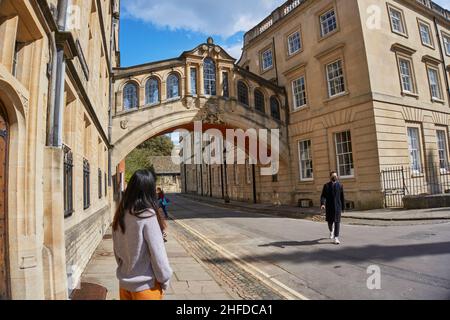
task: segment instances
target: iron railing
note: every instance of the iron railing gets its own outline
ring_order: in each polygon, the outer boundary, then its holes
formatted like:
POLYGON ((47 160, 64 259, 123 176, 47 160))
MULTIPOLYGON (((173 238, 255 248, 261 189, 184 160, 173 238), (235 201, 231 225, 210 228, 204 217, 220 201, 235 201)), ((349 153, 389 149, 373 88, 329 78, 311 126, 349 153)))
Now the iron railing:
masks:
POLYGON ((402 166, 387 168, 382 170, 381 175, 384 198, 385 206, 390 208, 403 207, 403 198, 406 196, 434 195, 450 193, 450 163, 439 162, 425 165, 427 166, 418 166, 414 167, 408 166, 402 166))

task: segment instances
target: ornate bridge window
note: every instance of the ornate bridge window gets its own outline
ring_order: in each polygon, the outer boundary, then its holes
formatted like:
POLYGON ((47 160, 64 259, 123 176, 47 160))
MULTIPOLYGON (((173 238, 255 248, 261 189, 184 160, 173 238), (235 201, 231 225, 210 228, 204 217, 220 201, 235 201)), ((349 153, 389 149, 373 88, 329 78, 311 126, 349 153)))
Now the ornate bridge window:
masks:
POLYGON ((265 113, 265 99, 264 95, 260 90, 256 89, 254 92, 255 108, 258 111, 262 113, 265 113))
POLYGON ((270 98, 271 115, 272 117, 277 120, 281 120, 280 104, 278 99, 274 96, 270 98))
POLYGON ((242 81, 238 81, 237 87, 238 91, 238 101, 243 104, 247 106, 249 106, 249 94, 247 85, 242 81))
POLYGON ((159 81, 155 78, 151 78, 147 81, 145 91, 146 89, 146 99, 145 103, 148 104, 155 104, 159 102, 159 81))
POLYGON ((216 95, 216 66, 214 61, 210 58, 206 58, 204 61, 204 85, 205 95, 216 95))
POLYGON ((125 85, 123 92, 123 106, 124 110, 128 110, 139 107, 138 106, 138 92, 137 85, 133 83, 129 83, 125 85))
POLYGON ((169 75, 167 79, 167 99, 172 99, 177 98, 180 96, 179 89, 179 77, 175 74, 173 73, 169 75))

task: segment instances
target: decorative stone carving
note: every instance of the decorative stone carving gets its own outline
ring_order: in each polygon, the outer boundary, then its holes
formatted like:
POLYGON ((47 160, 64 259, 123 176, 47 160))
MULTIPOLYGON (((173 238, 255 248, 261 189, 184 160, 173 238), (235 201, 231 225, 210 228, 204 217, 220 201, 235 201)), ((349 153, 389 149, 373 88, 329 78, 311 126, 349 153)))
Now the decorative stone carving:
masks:
POLYGON ((224 124, 223 115, 225 114, 224 109, 220 107, 218 103, 210 103, 212 102, 205 104, 205 106, 201 109, 199 113, 198 120, 202 121, 203 123, 216 124, 224 124))
POLYGON ((121 129, 126 130, 128 127, 128 120, 122 120, 120 123, 120 125, 121 129))

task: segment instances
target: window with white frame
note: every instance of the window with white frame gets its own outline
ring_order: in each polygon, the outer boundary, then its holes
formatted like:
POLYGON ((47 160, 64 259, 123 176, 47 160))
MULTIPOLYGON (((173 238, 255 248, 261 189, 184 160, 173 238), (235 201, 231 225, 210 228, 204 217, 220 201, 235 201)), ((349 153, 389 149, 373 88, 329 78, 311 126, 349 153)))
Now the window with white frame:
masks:
POLYGON ((450 56, 450 36, 445 34, 442 34, 443 41, 445 49, 446 54, 450 56))
POLYGON ((440 83, 440 79, 439 74, 437 69, 428 66, 427 69, 429 81, 431 96, 434 99, 442 100, 442 95, 440 83))
POLYGON ((408 144, 409 148, 411 169, 412 169, 414 174, 419 174, 423 173, 422 163, 421 156, 421 149, 420 142, 419 129, 416 127, 408 127, 407 131, 408 133, 408 144))
POLYGON ((272 49, 268 49, 262 53, 262 67, 263 71, 265 71, 273 67, 273 56, 272 49))
POLYGON ((429 27, 431 26, 424 22, 419 21, 419 28, 421 40, 423 45, 429 46, 432 47, 433 45, 431 28, 429 27))
POLYGON ((313 162, 311 148, 311 140, 305 140, 303 141, 299 141, 299 147, 298 145, 299 150, 300 174, 300 180, 305 181, 314 179, 313 178, 313 162))
POLYGON ((354 177, 354 167, 352 146, 351 135, 351 131, 343 131, 345 132, 336 133, 335 136, 336 155, 337 163, 337 167, 339 176, 344 177, 354 177))
POLYGON ((345 87, 345 82, 343 68, 342 60, 338 60, 332 63, 331 63, 326 66, 327 73, 327 77, 328 89, 329 97, 333 97, 345 93, 346 88, 345 87))
POLYGON ((290 56, 300 51, 302 47, 302 45, 301 36, 299 31, 295 32, 289 36, 288 37, 288 52, 289 56, 290 56))
POLYGON ((296 80, 295 79, 292 83, 292 87, 294 100, 294 109, 298 109, 306 105, 307 103, 307 98, 306 85, 305 76, 302 76, 296 80))
POLYGON ((389 6, 389 14, 391 22, 392 31, 399 34, 406 35, 406 29, 404 21, 403 12, 391 6, 389 6))
POLYGON ((403 58, 398 58, 399 64, 399 69, 401 81, 402 91, 405 92, 410 93, 414 93, 415 91, 413 77, 411 60, 403 58))
POLYGON ((321 36, 323 37, 329 34, 337 29, 337 19, 335 9, 334 11, 334 8, 328 11, 320 16, 321 36))
POLYGON ((440 169, 442 173, 443 172, 447 173, 449 169, 448 154, 448 147, 447 134, 446 130, 438 130, 436 131, 437 135, 437 142, 439 158, 440 169))

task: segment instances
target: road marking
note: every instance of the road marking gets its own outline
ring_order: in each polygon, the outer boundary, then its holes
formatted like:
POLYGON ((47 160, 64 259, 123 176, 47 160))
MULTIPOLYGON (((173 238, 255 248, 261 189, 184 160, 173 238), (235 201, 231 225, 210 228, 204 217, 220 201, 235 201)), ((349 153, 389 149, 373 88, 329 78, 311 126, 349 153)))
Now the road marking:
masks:
POLYGON ((268 274, 262 270, 249 263, 238 257, 238 256, 219 245, 188 225, 182 222, 177 220, 172 220, 176 223, 191 233, 198 237, 210 246, 238 265, 271 288, 284 297, 289 300, 294 300, 298 299, 303 300, 309 300, 307 297, 282 283, 278 280, 272 277, 268 274), (278 287, 284 289, 282 290, 278 288, 278 287), (274 284, 278 286, 279 287, 274 286, 274 284))

